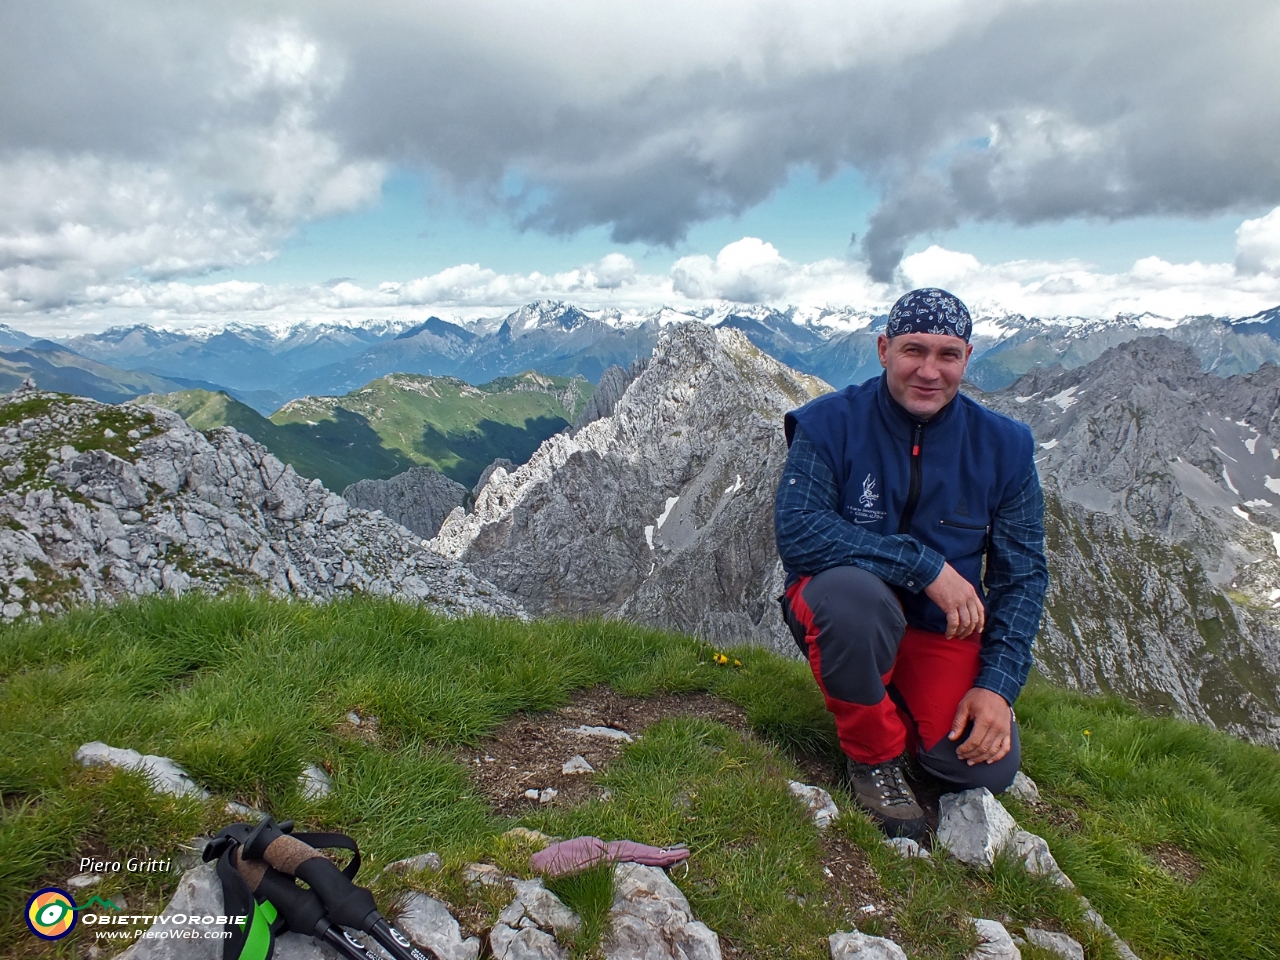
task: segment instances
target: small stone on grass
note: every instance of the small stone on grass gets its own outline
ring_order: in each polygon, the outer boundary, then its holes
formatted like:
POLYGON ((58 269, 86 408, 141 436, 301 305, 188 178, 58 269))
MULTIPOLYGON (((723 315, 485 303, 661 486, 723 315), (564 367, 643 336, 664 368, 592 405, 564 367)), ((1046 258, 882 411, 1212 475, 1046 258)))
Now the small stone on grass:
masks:
POLYGON ((581 755, 575 755, 563 764, 562 769, 562 775, 574 775, 587 774, 595 772, 595 768, 581 755))

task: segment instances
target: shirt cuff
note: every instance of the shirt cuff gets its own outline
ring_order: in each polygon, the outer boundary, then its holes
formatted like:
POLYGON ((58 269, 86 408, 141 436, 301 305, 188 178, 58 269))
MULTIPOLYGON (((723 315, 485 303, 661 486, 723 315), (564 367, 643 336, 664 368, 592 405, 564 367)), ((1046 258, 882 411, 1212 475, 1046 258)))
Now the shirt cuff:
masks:
POLYGON ((1022 682, 995 667, 986 666, 981 669, 977 678, 974 682, 974 687, 986 689, 998 694, 1011 706, 1016 700, 1023 686, 1022 682))
POLYGON ((920 593, 937 579, 941 573, 946 562, 944 557, 936 551, 928 547, 921 545, 921 553, 919 559, 909 567, 907 575, 899 586, 913 593, 920 593))

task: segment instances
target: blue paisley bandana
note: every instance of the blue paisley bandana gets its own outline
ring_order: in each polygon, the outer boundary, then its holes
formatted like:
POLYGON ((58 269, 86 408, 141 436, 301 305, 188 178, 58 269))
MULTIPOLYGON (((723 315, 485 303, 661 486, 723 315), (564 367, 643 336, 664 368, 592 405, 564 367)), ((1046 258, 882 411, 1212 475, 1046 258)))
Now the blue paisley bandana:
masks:
POLYGON ((938 288, 920 288, 903 295, 892 307, 886 326, 886 335, 891 338, 902 334, 911 333, 946 335, 958 337, 968 342, 972 331, 972 321, 966 306, 953 294, 938 288))

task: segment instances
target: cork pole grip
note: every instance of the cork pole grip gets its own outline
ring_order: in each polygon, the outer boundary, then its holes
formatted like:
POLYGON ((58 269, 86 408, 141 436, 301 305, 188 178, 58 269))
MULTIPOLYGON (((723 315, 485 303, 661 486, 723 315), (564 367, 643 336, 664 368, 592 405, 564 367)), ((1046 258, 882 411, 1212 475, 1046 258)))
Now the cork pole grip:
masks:
POLYGON ((257 892, 261 884, 267 869, 267 864, 262 861, 248 859, 241 856, 241 851, 237 849, 232 852, 232 858, 236 868, 248 885, 251 891, 257 892))
POLYGON ((296 875, 298 867, 306 861, 317 858, 327 859, 319 850, 287 834, 282 834, 269 844, 264 853, 264 860, 269 864, 286 875, 296 875))

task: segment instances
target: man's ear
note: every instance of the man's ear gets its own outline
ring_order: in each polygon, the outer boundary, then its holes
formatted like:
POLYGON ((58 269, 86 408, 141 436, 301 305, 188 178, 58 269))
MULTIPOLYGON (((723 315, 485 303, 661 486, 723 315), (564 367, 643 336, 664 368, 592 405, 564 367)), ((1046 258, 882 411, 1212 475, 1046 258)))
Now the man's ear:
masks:
POLYGON ((879 334, 877 341, 878 357, 882 367, 887 367, 887 355, 889 343, 888 337, 883 334, 879 334))

